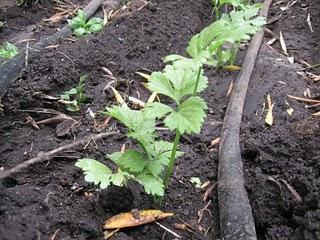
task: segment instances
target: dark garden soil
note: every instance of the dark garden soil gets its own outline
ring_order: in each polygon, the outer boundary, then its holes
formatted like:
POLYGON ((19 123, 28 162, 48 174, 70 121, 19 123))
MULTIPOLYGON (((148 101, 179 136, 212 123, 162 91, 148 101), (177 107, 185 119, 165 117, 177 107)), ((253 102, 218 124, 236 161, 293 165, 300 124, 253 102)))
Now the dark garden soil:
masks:
MULTIPOLYGON (((3 28, 0 32, 0 46, 4 41, 9 41, 19 46, 24 44, 25 46, 26 42, 22 40, 30 40, 32 44, 37 41, 41 38, 51 35, 64 26, 67 22, 67 17, 63 17, 60 21, 52 22, 54 21, 42 21, 48 19, 62 10, 55 9, 55 7, 60 7, 52 0, 49 1, 45 0, 32 1, 35 3, 24 4, 23 6, 17 6, 16 1, 14 0, 1 0, 0 7, 0 21, 4 22, 6 27, 3 28)), ((79 6, 84 6, 89 0, 73 0, 69 2, 74 4, 74 7, 79 6)))
MULTIPOLYGON (((3 99, 4 111, 0 118, 0 167, 7 169, 35 156, 41 151, 47 151, 97 132, 95 121, 102 122, 106 117, 100 116, 95 120, 88 113, 88 109, 97 112, 115 103, 113 95, 103 89, 110 81, 99 68, 106 66, 120 80, 117 89, 125 96, 134 96, 146 102, 150 94, 141 84, 142 79, 134 72, 159 70, 163 67, 162 58, 171 53, 184 54, 189 38, 212 21, 209 1, 171 0, 153 0, 142 10, 111 22, 102 33, 84 38, 72 43, 65 43, 54 49, 48 49, 30 61, 18 80, 11 87, 3 99), (57 137, 55 125, 42 125, 39 131, 26 122, 27 113, 20 111, 39 107, 54 109, 70 115, 80 122, 70 134, 63 137, 57 137), (83 74, 89 75, 85 85, 88 101, 79 113, 66 112, 61 105, 41 98, 41 93, 55 96, 75 86, 83 74)), ((306 109, 304 104, 287 98, 286 94, 303 97, 303 93, 308 87, 313 97, 320 99, 320 84, 304 79, 296 72, 305 66, 294 63, 290 64, 285 56, 263 44, 256 65, 249 89, 241 133, 241 141, 247 189, 253 210, 259 240, 297 239, 320 240, 320 203, 319 199, 320 181, 320 118, 310 115, 320 109, 306 109), (271 97, 274 107, 274 125, 269 127, 265 126, 263 106, 268 93, 271 97), (294 110, 292 116, 287 115, 286 100, 294 110)), ((0 240, 37 239, 68 239, 103 239, 102 225, 105 219, 115 214, 136 208, 147 209, 155 207, 151 199, 136 184, 130 184, 129 189, 110 188, 106 191, 100 191, 94 186, 85 182, 82 173, 74 166, 75 160, 81 157, 95 158, 110 165, 104 154, 119 150, 125 142, 127 147, 133 144, 130 140, 117 136, 91 143, 85 147, 64 153, 47 162, 35 165, 24 171, 0 182, 0 240)), ((203 96, 209 104, 208 117, 200 135, 187 136, 181 140, 181 148, 185 153, 177 162, 173 178, 165 196, 163 210, 175 212, 176 216, 170 219, 162 220, 162 224, 178 233, 184 239, 219 239, 219 221, 217 195, 214 190, 212 200, 199 225, 197 212, 208 204, 202 200, 203 190, 196 189, 190 182, 190 177, 199 177, 202 182, 209 180, 213 183, 217 181, 218 149, 209 149, 211 140, 219 137, 225 109, 228 101, 226 94, 231 80, 236 78, 237 73, 216 72, 209 68, 207 74, 210 80, 209 88, 203 96), (186 222, 195 227, 194 233, 175 229, 172 224, 186 222)), ((312 65, 319 63, 320 21, 320 5, 318 1, 304 0, 297 2, 283 13, 280 19, 267 27, 276 32, 281 29, 289 51, 297 59, 302 59, 312 65), (306 21, 310 12, 314 33, 310 31, 306 21)), ((175 239, 154 223, 117 233, 112 239, 175 239)), ((279 8, 288 5, 286 1, 271 8, 271 18, 283 12, 279 8)), ((115 121, 111 121, 108 130, 125 130, 115 121)), ((47 115, 29 113, 35 120, 44 119, 47 115)), ((172 140, 173 135, 168 132, 161 132, 162 136, 172 140)), ((276 42, 272 47, 281 49, 276 42)), ((315 69, 309 72, 317 73, 315 69)))

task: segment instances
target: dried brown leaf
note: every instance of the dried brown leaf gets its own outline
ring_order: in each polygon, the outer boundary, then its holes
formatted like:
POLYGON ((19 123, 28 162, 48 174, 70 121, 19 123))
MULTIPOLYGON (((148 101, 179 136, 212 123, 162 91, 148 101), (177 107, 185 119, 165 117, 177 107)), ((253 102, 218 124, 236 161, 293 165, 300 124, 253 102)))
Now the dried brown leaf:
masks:
POLYGON ((107 220, 106 221, 104 225, 104 229, 113 229, 122 228, 133 227, 138 226, 157 221, 158 220, 173 216, 175 214, 171 213, 167 213, 163 212, 160 210, 140 210, 142 211, 134 210, 130 211, 132 212, 123 213, 116 215, 112 217, 107 220))

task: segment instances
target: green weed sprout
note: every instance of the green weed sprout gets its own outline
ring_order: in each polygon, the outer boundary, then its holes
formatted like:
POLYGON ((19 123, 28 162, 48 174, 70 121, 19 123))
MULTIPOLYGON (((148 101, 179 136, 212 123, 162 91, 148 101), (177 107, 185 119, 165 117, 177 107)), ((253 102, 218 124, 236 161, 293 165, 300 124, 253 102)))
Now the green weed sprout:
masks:
POLYGON ((9 59, 13 57, 18 53, 18 49, 15 45, 10 43, 11 42, 6 42, 0 49, 0 57, 3 58, 9 59))
POLYGON ((60 98, 59 102, 65 105, 66 110, 73 112, 79 111, 80 110, 80 106, 81 104, 86 102, 86 97, 84 93, 84 82, 87 78, 86 74, 85 76, 84 74, 82 77, 81 75, 78 85, 74 88, 73 88, 68 91, 62 92, 64 93, 60 95, 61 100, 60 98))
POLYGON ((74 35, 78 37, 80 37, 94 33, 99 32, 103 29, 103 19, 95 17, 88 20, 86 15, 84 11, 82 10, 78 10, 77 15, 77 16, 68 21, 70 26, 73 30, 74 35))

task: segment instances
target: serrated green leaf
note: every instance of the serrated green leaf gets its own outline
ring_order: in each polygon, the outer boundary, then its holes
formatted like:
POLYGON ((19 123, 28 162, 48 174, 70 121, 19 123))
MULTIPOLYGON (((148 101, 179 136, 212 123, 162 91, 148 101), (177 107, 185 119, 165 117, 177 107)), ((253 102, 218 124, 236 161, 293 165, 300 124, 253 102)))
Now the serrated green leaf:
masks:
POLYGON ((67 95, 76 95, 78 93, 76 88, 73 88, 68 91, 66 91, 62 94, 67 95))
POLYGON ((154 177, 157 177, 164 171, 165 167, 165 166, 161 161, 157 160, 153 160, 149 161, 146 167, 154 177))
POLYGON ((223 14, 217 26, 220 30, 218 38, 220 40, 215 40, 210 44, 209 49, 211 51, 215 50, 216 48, 220 46, 225 42, 233 43, 245 41, 250 39, 250 35, 252 35, 261 30, 262 25, 265 24, 264 18, 259 16, 254 18, 252 18, 258 14, 258 8, 249 8, 244 10, 238 11, 231 11, 230 14, 223 14), (224 31, 221 30, 224 29, 224 31))
POLYGON ((61 93, 60 98, 67 101, 70 101, 70 95, 68 94, 62 94, 61 93))
POLYGON ((70 103, 65 103, 65 107, 67 111, 74 112, 79 111, 80 109, 78 102, 75 98, 72 102, 71 100, 70 103))
POLYGON ((110 182, 112 182, 113 185, 121 187, 124 186, 128 179, 131 178, 131 175, 126 172, 117 172, 119 173, 114 173, 111 175, 110 182))
POLYGON ((88 33, 86 29, 82 27, 78 28, 74 30, 74 35, 78 37, 81 37, 88 33))
MULTIPOLYGON (((163 72, 159 73, 159 72, 152 74, 148 84, 148 88, 152 91, 168 96, 174 100, 179 104, 184 97, 190 94, 194 93, 195 86, 197 81, 198 71, 195 71, 191 68, 186 68, 176 67, 172 65, 167 65, 163 72)), ((200 77, 196 93, 203 91, 207 87, 208 81, 207 77, 203 75, 203 70, 201 70, 200 77)))
POLYGON ((115 152, 111 154, 108 154, 105 156, 115 163, 117 163, 119 160, 122 154, 121 152, 115 152))
POLYGON ((188 45, 187 49, 187 53, 192 57, 196 57, 200 54, 207 49, 210 44, 219 34, 221 30, 215 26, 218 25, 218 21, 216 21, 209 26, 205 28, 199 33, 193 36, 189 42, 188 45))
POLYGON ((258 7, 252 6, 239 11, 234 10, 227 14, 223 14, 220 19, 209 26, 205 28, 198 34, 193 37, 190 41, 188 45, 187 51, 190 56, 195 57, 203 51, 208 50, 212 53, 218 48, 227 42, 233 43, 237 42, 241 42, 250 39, 250 35, 252 35, 261 30, 263 24, 265 24, 265 19, 259 16, 255 17, 258 13, 258 7))
POLYGON ((172 62, 172 65, 177 68, 186 68, 191 69, 194 71, 198 71, 199 67, 201 67, 206 64, 207 65, 212 65, 211 61, 212 61, 211 53, 208 51, 204 50, 196 56, 192 58, 188 58, 178 55, 172 54, 174 55, 168 55, 164 60, 165 63, 172 62))
POLYGON ((9 42, 6 42, 0 49, 0 56, 1 58, 5 58, 9 59, 15 56, 18 52, 18 48, 13 44, 9 42))
POLYGON ((101 18, 94 17, 90 19, 86 24, 87 27, 89 27, 95 24, 103 25, 103 19, 101 18))
POLYGON ((136 176, 136 180, 143 186, 146 192, 147 193, 153 195, 159 196, 163 196, 164 194, 164 186, 161 180, 150 175, 141 174, 141 175, 136 176))
POLYGON ((145 168, 147 164, 147 160, 145 156, 141 153, 133 150, 126 150, 125 152, 119 155, 119 153, 117 152, 106 156, 109 158, 119 166, 121 170, 126 170, 130 172, 135 173, 142 172, 145 168))
POLYGON ((88 29, 88 31, 92 33, 96 33, 102 31, 103 29, 103 25, 99 24, 95 24, 91 25, 88 29))
POLYGON ((164 73, 160 72, 153 72, 150 77, 149 81, 147 85, 150 90, 157 93, 165 95, 171 98, 176 100, 173 88, 169 80, 164 73))
POLYGON ((69 24, 72 29, 84 28, 85 24, 85 20, 84 20, 79 17, 77 17, 73 18, 73 19, 69 21, 69 24))
MULTIPOLYGON (((183 68, 175 67, 171 65, 167 65, 164 70, 164 72, 165 76, 169 79, 172 84, 174 91, 175 99, 176 99, 179 104, 181 101, 185 96, 193 94, 195 89, 199 68, 196 72, 191 68, 183 68)), ((203 75, 203 69, 201 69, 200 77, 199 80, 196 93, 200 93, 201 92, 206 88, 208 84, 208 80, 206 76, 203 75)))
POLYGON ((107 166, 93 159, 79 159, 76 163, 75 165, 83 170, 85 175, 85 181, 89 182, 93 182, 96 185, 100 185, 101 190, 102 189, 107 188, 110 184, 110 180, 112 172, 107 166))
POLYGON ((128 136, 136 139, 140 142, 146 147, 156 137, 155 130, 155 120, 148 117, 144 115, 143 111, 133 110, 124 105, 120 107, 118 106, 114 106, 111 108, 107 108, 107 114, 115 118, 121 122, 129 128, 128 136))
POLYGON ((154 102, 152 103, 148 103, 143 110, 143 114, 147 117, 146 118, 156 119, 157 118, 161 118, 173 110, 172 108, 164 104, 158 102, 154 102))
MULTIPOLYGON (((168 164, 171 153, 172 147, 173 149, 173 144, 172 142, 164 141, 156 141, 154 144, 155 148, 155 152, 159 155, 157 157, 161 163, 162 162, 165 166, 166 165, 168 164)), ((176 153, 176 158, 182 156, 184 152, 178 151, 176 153)))
POLYGON ((84 11, 80 9, 80 10, 77 11, 77 17, 78 17, 86 22, 87 21, 87 17, 85 12, 84 11))
POLYGON ((166 126, 171 130, 178 129, 181 134, 188 133, 188 134, 193 133, 200 133, 201 127, 205 117, 205 111, 207 107, 204 101, 199 97, 191 97, 183 102, 180 106, 178 111, 173 111, 164 121, 166 126))
MULTIPOLYGON (((171 153, 171 151, 173 147, 173 143, 165 141, 155 141, 154 144, 154 153, 153 151, 154 160, 149 161, 147 167, 146 167, 154 177, 159 177, 166 167, 168 165, 171 153)), ((177 151, 176 154, 176 158, 182 156, 183 152, 177 151)))
POLYGON ((142 112, 137 110, 132 110, 128 107, 124 105, 122 106, 114 106, 110 108, 106 108, 106 114, 107 114, 118 120, 132 130, 138 129, 144 119, 143 118, 142 112))

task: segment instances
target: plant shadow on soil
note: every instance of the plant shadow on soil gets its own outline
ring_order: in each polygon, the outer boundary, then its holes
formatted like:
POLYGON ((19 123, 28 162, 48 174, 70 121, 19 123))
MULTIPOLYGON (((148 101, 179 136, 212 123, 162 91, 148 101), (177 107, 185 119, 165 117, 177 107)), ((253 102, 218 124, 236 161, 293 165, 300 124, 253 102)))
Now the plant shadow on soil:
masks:
MULTIPOLYGON (((125 79, 126 84, 119 88, 125 96, 131 95, 147 101, 149 94, 142 86, 140 77, 134 73, 144 69, 159 70, 163 67, 162 58, 171 53, 184 54, 190 37, 212 22, 209 1, 168 1, 153 1, 141 11, 111 22, 102 33, 79 40, 74 43, 63 41, 57 49, 46 50, 31 62, 8 91, 2 102, 5 106, 5 112, 0 118, 0 167, 11 167, 34 156, 40 151, 47 151, 95 132, 94 121, 86 112, 89 107, 95 112, 113 104, 114 98, 102 90, 110 80, 105 78, 99 68, 104 66, 110 69, 117 78, 125 79), (83 74, 87 74, 90 79, 84 84, 90 102, 81 108, 83 112, 71 115, 82 123, 70 135, 60 139, 56 136, 54 126, 42 126, 39 131, 24 123, 26 114, 17 110, 39 107, 50 108, 64 111, 61 105, 36 98, 34 93, 39 92, 56 96, 76 85, 83 74)), ((285 94, 300 96, 308 86, 314 94, 319 93, 319 85, 308 82, 295 74, 302 66, 288 63, 285 57, 267 48, 265 43, 261 49, 249 89, 241 132, 241 143, 247 189, 253 210, 259 240, 298 239, 319 240, 320 228, 320 203, 318 198, 320 186, 319 169, 320 152, 319 147, 320 119, 310 117, 310 110, 305 109, 303 104, 287 100, 295 111, 290 118, 286 113, 285 94), (274 103, 274 126, 265 127, 261 106, 269 93, 274 103), (285 180, 303 199, 299 202, 281 180, 285 180), (268 180, 269 176, 280 184, 268 180)), ((103 239, 102 224, 105 219, 117 213, 135 208, 144 209, 155 207, 150 198, 134 183, 128 187, 132 190, 113 188, 101 192, 83 180, 83 174, 73 166, 78 157, 92 157, 109 164, 104 155, 120 149, 124 142, 128 147, 133 143, 122 137, 113 137, 58 156, 46 163, 36 165, 21 173, 6 179, 0 185, 0 240, 48 238, 58 230, 57 239, 103 239)), ((201 191, 194 188, 188 180, 192 177, 199 177, 203 181, 217 181, 217 151, 208 151, 209 142, 219 136, 224 113, 228 99, 226 95, 230 81, 236 78, 236 73, 215 72, 208 68, 209 86, 204 96, 209 105, 208 118, 200 135, 183 137, 181 147, 185 154, 177 163, 175 173, 166 195, 164 210, 175 212, 177 216, 161 222, 181 235, 183 239, 219 239, 219 223, 217 196, 215 191, 210 208, 211 214, 206 213, 200 225, 209 230, 207 237, 203 232, 194 234, 172 228, 174 223, 181 223, 180 219, 197 226, 198 211, 205 206, 201 191)), ((269 27, 282 29, 289 50, 296 56, 316 65, 320 30, 319 18, 320 8, 314 1, 304 0, 292 6, 276 23, 269 27), (308 12, 312 14, 315 33, 310 34, 305 21, 308 12)), ((117 233, 113 239, 175 239, 154 223, 117 233)), ((280 13, 277 5, 271 9, 271 17, 280 13)), ((124 130, 114 120, 109 128, 124 130)), ((172 140, 173 134, 162 131, 162 136, 172 140)), ((31 115, 37 119, 42 116, 31 115)))

